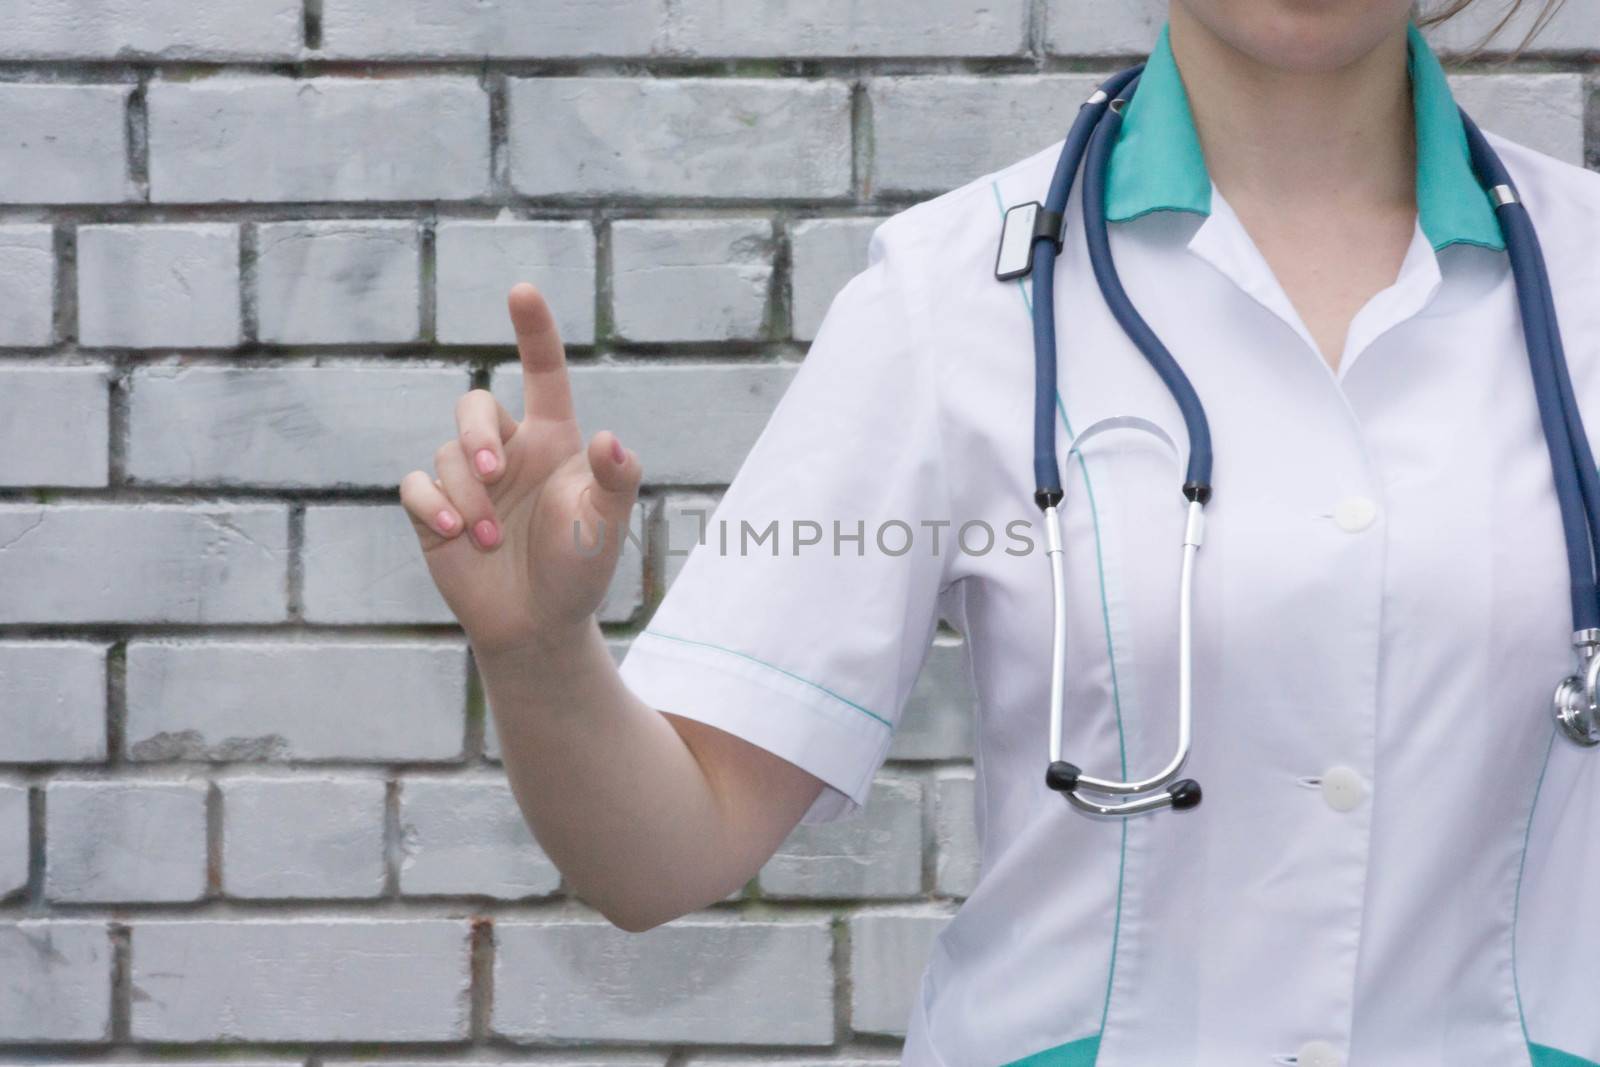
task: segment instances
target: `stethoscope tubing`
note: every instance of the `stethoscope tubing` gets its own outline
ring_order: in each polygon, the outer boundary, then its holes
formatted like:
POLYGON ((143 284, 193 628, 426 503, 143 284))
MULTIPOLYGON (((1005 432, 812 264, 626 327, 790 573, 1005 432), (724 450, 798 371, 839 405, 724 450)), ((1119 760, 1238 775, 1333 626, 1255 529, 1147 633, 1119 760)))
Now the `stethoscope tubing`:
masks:
MULTIPOLYGON (((1034 472, 1038 492, 1059 502, 1062 486, 1057 458, 1055 397, 1057 362, 1054 286, 1058 245, 1046 239, 1034 245, 1033 290, 1033 333, 1035 353, 1034 472)), ((1073 184, 1090 139, 1108 105, 1143 71, 1143 65, 1113 75, 1081 106, 1063 146, 1044 205, 1045 211, 1063 220, 1073 184)))
MULTIPOLYGON (((1211 495, 1212 443, 1205 409, 1186 374, 1134 306, 1123 287, 1112 256, 1104 208, 1106 173, 1122 120, 1122 109, 1135 92, 1144 67, 1138 66, 1112 76, 1082 105, 1063 146, 1032 243, 1033 327, 1035 350, 1034 467, 1037 503, 1045 515, 1053 604, 1049 785, 1079 810, 1092 815, 1127 816, 1168 808, 1187 809, 1200 804, 1200 787, 1191 780, 1174 781, 1188 758, 1192 741, 1193 582, 1196 558, 1203 539, 1203 510, 1211 495), (1182 493, 1188 502, 1179 597, 1179 734, 1176 753, 1160 772, 1132 782, 1094 777, 1062 758, 1065 703, 1066 581, 1060 511, 1064 495, 1056 447, 1057 360, 1054 274, 1072 181, 1082 167, 1085 244, 1094 276, 1110 313, 1166 386, 1183 419, 1189 446, 1182 493), (1080 795, 1080 791, 1132 799, 1102 802, 1080 795)), ((1553 706, 1558 724, 1580 745, 1600 745, 1600 580, 1600 478, 1573 390, 1546 262, 1532 220, 1500 158, 1464 110, 1461 117, 1475 171, 1494 204, 1510 261, 1535 396, 1552 469, 1568 557, 1574 647, 1582 658, 1580 670, 1557 685, 1553 706)), ((1068 453, 1081 455, 1081 444, 1104 429, 1136 426, 1156 434, 1177 454, 1176 444, 1154 423, 1135 416, 1113 416, 1076 436, 1068 453)))
MULTIPOLYGON (((1190 444, 1185 484, 1209 489, 1212 473, 1212 441, 1206 412, 1190 380, 1152 328, 1134 306, 1122 284, 1110 250, 1107 219, 1104 212, 1106 176, 1113 147, 1122 124, 1121 104, 1113 102, 1097 125, 1089 143, 1084 171, 1082 200, 1086 242, 1090 264, 1109 311, 1167 387, 1182 416, 1190 444)), ((1137 77, 1123 90, 1130 98, 1137 88, 1137 77)))
POLYGON ((1571 384, 1546 265, 1535 227, 1508 172, 1476 124, 1462 111, 1462 119, 1475 169, 1493 195, 1516 285, 1519 309, 1541 423, 1549 451, 1567 547, 1574 633, 1600 628, 1600 595, 1595 576, 1596 533, 1600 531, 1600 482, 1571 384))

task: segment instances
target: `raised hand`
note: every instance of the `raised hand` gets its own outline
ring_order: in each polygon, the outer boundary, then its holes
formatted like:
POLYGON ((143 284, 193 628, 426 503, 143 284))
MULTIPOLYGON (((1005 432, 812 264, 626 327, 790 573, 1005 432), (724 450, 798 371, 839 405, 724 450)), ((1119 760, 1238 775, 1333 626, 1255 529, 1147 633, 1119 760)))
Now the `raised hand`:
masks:
POLYGON ((523 370, 525 415, 518 423, 487 389, 472 389, 456 403, 457 437, 441 445, 434 456, 435 476, 415 469, 400 482, 400 497, 415 529, 432 578, 480 657, 541 643, 558 643, 581 630, 602 602, 613 573, 641 477, 640 460, 609 431, 598 431, 585 447, 573 409, 564 349, 547 302, 533 285, 523 282, 512 287, 507 299, 523 370), (603 529, 603 547, 595 551, 603 529))

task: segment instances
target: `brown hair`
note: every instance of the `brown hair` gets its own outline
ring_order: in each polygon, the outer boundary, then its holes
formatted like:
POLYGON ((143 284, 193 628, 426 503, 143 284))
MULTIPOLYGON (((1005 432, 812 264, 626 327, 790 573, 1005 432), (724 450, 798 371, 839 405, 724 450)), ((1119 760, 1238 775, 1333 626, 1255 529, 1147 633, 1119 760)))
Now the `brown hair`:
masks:
MULTIPOLYGON (((1423 28, 1440 24, 1458 15, 1479 0, 1446 0, 1439 8, 1417 18, 1418 25, 1423 28)), ((1520 54, 1548 24, 1564 4, 1565 0, 1543 0, 1543 5, 1526 35, 1514 51, 1520 54)), ((1510 0, 1503 15, 1472 51, 1481 50, 1488 42, 1499 35, 1527 4, 1527 0, 1510 0)))

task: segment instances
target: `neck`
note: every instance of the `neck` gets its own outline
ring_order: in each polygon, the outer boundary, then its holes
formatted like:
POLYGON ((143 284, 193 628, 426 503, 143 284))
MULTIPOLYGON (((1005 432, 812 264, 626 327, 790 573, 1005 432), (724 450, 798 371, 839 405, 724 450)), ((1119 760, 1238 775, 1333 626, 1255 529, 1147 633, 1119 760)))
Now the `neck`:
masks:
POLYGON ((1415 123, 1403 28, 1351 63, 1335 69, 1299 71, 1270 66, 1228 44, 1175 2, 1170 17, 1170 41, 1188 96, 1209 174, 1224 196, 1237 206, 1253 203, 1291 212, 1301 205, 1337 210, 1413 211, 1415 207, 1415 123))

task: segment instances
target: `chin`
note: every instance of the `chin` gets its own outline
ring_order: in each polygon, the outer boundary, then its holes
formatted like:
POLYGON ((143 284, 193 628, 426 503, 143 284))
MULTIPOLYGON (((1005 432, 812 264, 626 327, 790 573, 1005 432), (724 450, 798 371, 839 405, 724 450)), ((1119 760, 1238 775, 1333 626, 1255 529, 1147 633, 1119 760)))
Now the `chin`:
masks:
POLYGON ((1354 65, 1385 41, 1403 31, 1411 12, 1410 0, 1172 0, 1173 17, 1187 17, 1230 48, 1262 66, 1298 73, 1325 73, 1354 65))

